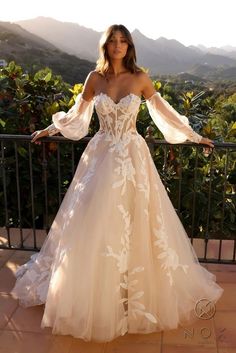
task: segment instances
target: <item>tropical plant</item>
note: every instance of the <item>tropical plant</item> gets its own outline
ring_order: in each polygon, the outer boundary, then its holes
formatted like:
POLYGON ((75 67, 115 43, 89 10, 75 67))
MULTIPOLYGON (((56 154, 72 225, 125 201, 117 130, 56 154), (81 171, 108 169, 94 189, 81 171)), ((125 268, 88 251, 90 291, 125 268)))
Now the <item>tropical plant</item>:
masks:
MULTIPOLYGON (((235 190, 236 180, 235 151, 227 155, 225 150, 218 150, 209 155, 204 154, 200 148, 198 155, 195 147, 170 145, 156 148, 150 138, 149 145, 152 150, 155 163, 172 201, 188 232, 197 236, 206 236, 218 237, 222 235, 229 237, 235 232, 235 190), (209 220, 206 219, 206 208, 209 212, 209 220), (194 206, 194 221, 191 215, 194 206), (210 184, 212 193, 208 194, 210 184), (196 166, 196 156, 199 160, 196 166)), ((72 86, 64 82, 60 76, 54 75, 50 69, 46 68, 33 74, 24 73, 20 66, 12 61, 8 66, 0 70, 0 130, 2 134, 20 134, 29 135, 35 130, 44 128, 50 124, 52 114, 61 110, 67 111, 74 103, 75 97, 82 91, 83 85, 79 83, 72 86)), ((154 86, 173 107, 181 113, 188 116, 190 123, 196 131, 215 140, 222 141, 235 141, 236 123, 236 94, 225 95, 225 91, 214 96, 214 91, 193 84, 192 90, 183 90, 183 86, 167 80, 153 80, 154 86)), ((73 151, 70 144, 53 142, 53 139, 42 146, 32 145, 34 187, 35 221, 38 228, 49 227, 59 206, 60 200, 58 193, 59 183, 61 190, 61 198, 65 194, 74 172, 71 168, 73 153, 75 157, 75 166, 83 152, 86 143, 73 143, 73 151), (45 188, 43 176, 46 176, 48 188, 48 205, 49 219, 45 220, 45 188), (55 174, 59 167, 61 172, 60 180, 55 179, 55 174), (60 168, 56 162, 60 155, 60 168)), ((4 150, 5 166, 2 170, 0 182, 3 186, 4 173, 8 192, 7 197, 9 226, 19 226, 16 173, 16 152, 18 157, 21 207, 21 227, 32 227, 32 201, 29 195, 30 176, 29 171, 29 159, 31 155, 27 142, 15 141, 16 151, 12 142, 4 142, 4 150)), ((137 128, 140 134, 144 136, 148 134, 157 140, 164 138, 150 118, 145 101, 142 101, 138 115, 137 128)), ((95 112, 90 124, 89 135, 93 136, 97 130, 99 123, 95 112)), ((3 211, 6 204, 4 192, 0 190, 0 206, 3 211)), ((5 221, 4 212, 0 216, 0 221, 3 226, 5 221)))

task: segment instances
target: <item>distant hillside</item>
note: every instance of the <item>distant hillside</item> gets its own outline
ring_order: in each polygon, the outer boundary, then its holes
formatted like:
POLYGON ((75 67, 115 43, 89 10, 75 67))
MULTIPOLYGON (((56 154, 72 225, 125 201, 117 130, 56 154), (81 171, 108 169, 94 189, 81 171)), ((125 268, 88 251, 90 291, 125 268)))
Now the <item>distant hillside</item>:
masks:
MULTIPOLYGON (((136 28, 132 33, 137 52, 138 64, 149 69, 150 75, 165 74, 177 74, 183 72, 188 72, 194 67, 207 63, 210 69, 212 66, 217 74, 218 69, 226 69, 236 66, 236 48, 232 47, 212 48, 207 48, 203 46, 186 46, 174 39, 168 39, 161 37, 155 40, 149 38, 144 35, 136 28)), ((78 57, 94 61, 98 58, 98 44, 101 33, 75 23, 61 22, 51 18, 41 17, 17 22, 25 29, 43 38, 67 53, 76 55, 78 57)))
POLYGON ((203 78, 201 78, 201 76, 194 75, 186 72, 182 72, 184 73, 180 73, 175 76, 183 81, 187 81, 202 82, 206 82, 207 80, 203 78))
POLYGON ((95 63, 80 59, 78 57, 70 55, 58 49, 53 45, 45 40, 27 31, 16 24, 8 22, 0 22, 0 59, 4 59, 8 62, 13 60, 18 64, 22 65, 23 68, 29 71, 41 69, 47 66, 51 68, 55 74, 61 75, 65 81, 72 84, 84 81, 89 71, 93 70, 95 66, 95 63))
POLYGON ((204 65, 197 65, 190 70, 189 73, 196 76, 203 78, 207 80, 213 80, 211 81, 219 80, 236 81, 236 65, 235 67, 221 68, 220 67, 216 69, 216 68, 206 64, 204 65))
POLYGON ((217 55, 219 55, 227 57, 234 59, 236 59, 236 47, 230 46, 224 46, 219 48, 217 47, 210 47, 208 48, 202 45, 197 45, 199 46, 188 46, 199 53, 200 52, 209 53, 217 55))
POLYGON ((139 65, 149 68, 151 74, 173 74, 188 70, 192 67, 193 63, 197 62, 198 56, 196 52, 186 47, 178 41, 174 40, 169 40, 165 38, 161 37, 155 40, 148 38, 142 34, 139 30, 135 29, 132 34, 136 47, 139 65))
POLYGON ((80 58, 85 59, 92 61, 96 61, 98 54, 98 44, 101 34, 102 33, 87 28, 74 23, 66 22, 62 22, 51 18, 43 17, 38 17, 34 19, 18 21, 17 23, 21 26, 28 31, 45 39, 60 49, 70 54, 76 55, 80 58))

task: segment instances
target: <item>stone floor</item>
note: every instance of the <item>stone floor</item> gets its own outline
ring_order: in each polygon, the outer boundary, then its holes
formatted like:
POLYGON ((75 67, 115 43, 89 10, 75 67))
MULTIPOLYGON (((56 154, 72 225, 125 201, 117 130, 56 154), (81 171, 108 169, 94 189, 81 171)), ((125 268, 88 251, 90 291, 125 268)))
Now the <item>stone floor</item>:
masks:
MULTIPOLYGON (((18 266, 26 262, 34 252, 14 250, 0 250, 0 353, 108 353, 236 353, 236 265, 208 264, 204 266, 216 275, 217 281, 225 290, 223 295, 217 304, 216 312, 213 318, 208 320, 199 320, 194 325, 186 327, 181 327, 175 330, 144 335, 132 334, 127 334, 110 342, 104 343, 87 342, 70 336, 51 335, 51 328, 41 329, 40 324, 43 313, 44 306, 38 306, 25 309, 19 306, 17 301, 12 298, 9 293, 14 285, 15 280, 14 273, 18 266)), ((3 234, 0 237, 0 242, 5 243, 6 238, 3 234)))

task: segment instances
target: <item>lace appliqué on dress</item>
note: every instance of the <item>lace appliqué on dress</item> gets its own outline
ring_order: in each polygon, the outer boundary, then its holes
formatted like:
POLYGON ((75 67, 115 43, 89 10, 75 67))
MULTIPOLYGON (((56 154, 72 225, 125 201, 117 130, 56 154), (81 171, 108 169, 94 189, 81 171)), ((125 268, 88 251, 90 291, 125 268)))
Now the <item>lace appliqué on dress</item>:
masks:
POLYGON ((103 253, 103 255, 109 257, 113 257, 116 261, 117 266, 120 273, 122 275, 120 284, 117 288, 117 291, 121 290, 122 296, 120 300, 120 304, 124 305, 125 310, 124 315, 119 324, 122 329, 123 334, 127 332, 128 322, 128 311, 132 315, 135 320, 137 318, 136 314, 145 316, 150 322, 154 323, 158 322, 154 315, 150 313, 145 311, 145 305, 138 300, 143 297, 144 291, 138 291, 134 288, 137 285, 138 281, 136 274, 144 271, 144 266, 139 266, 129 270, 128 265, 129 253, 132 234, 132 229, 131 216, 127 210, 125 210, 123 205, 118 205, 118 210, 121 212, 124 223, 124 232, 121 236, 121 244, 122 246, 118 254, 114 252, 111 246, 107 245, 107 252, 103 253), (133 294, 128 296, 129 292, 133 292, 133 294))
POLYGON ((160 248, 161 252, 157 255, 157 259, 161 260, 162 263, 161 266, 166 272, 168 277, 169 277, 169 282, 172 287, 173 284, 172 271, 178 269, 176 268, 181 268, 186 274, 189 267, 190 266, 186 265, 180 264, 179 260, 179 256, 173 248, 169 247, 168 240, 168 236, 164 229, 163 228, 163 222, 161 217, 157 215, 156 218, 157 224, 158 224, 157 228, 153 228, 154 235, 156 239, 154 242, 154 246, 158 246, 158 251, 160 248))

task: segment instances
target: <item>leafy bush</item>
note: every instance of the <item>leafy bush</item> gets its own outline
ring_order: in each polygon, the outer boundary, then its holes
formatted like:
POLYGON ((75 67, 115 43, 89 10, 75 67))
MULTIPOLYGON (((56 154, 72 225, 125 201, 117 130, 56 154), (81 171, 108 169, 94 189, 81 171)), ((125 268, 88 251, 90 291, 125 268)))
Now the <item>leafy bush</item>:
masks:
MULTIPOLYGON (((235 232, 235 173, 235 151, 226 156, 226 150, 216 150, 211 156, 205 156, 201 149, 198 155, 198 164, 195 166, 196 154, 196 148, 184 146, 154 147, 153 154, 154 161, 160 174, 172 201, 189 233, 198 236, 218 237, 222 235, 229 237, 235 232), (195 210, 195 219, 191 218, 193 206, 195 210), (209 184, 213 192, 209 194, 209 184), (228 168, 226 172, 226 157, 228 168), (179 190, 181 180, 181 193, 179 190), (209 220, 207 215, 209 209, 209 220)), ((33 75, 23 72, 21 67, 12 62, 6 67, 0 70, 0 130, 2 134, 18 134, 29 135, 35 130, 42 129, 50 124, 52 114, 61 110, 67 111, 74 103, 74 99, 83 88, 83 84, 70 85, 62 81, 61 77, 53 74, 51 70, 46 68, 37 72, 33 75)), ((34 221, 38 228, 49 227, 57 211, 61 198, 65 194, 74 172, 71 168, 72 158, 72 145, 76 166, 87 142, 77 143, 56 143, 52 140, 41 147, 34 144, 30 146, 33 160, 34 196, 34 203, 36 212, 34 221), (46 220, 45 201, 45 188, 43 176, 46 172, 48 191, 47 197, 49 218, 46 220), (61 180, 54 179, 58 169, 57 158, 60 154, 60 162, 61 180), (58 190, 60 183, 61 195, 58 190)), ((236 95, 232 94, 227 97, 222 93, 217 96, 210 90, 199 89, 184 91, 179 91, 173 83, 154 80, 153 85, 171 105, 181 113, 189 117, 190 122, 196 131, 215 140, 222 141, 235 141, 236 123, 236 95)), ((22 142, 16 141, 14 146, 11 141, 6 141, 4 149, 4 156, 6 160, 6 180, 9 226, 18 226, 20 222, 22 227, 32 227, 32 201, 30 195, 30 179, 29 164, 30 152, 28 142, 22 142), (21 210, 21 222, 19 221, 16 176, 16 151, 19 161, 19 171, 21 210)), ((143 136, 152 128, 152 136, 157 139, 164 139, 161 133, 150 119, 145 102, 141 102, 136 128, 143 136)), ((89 135, 93 136, 99 125, 95 112, 90 124, 89 135)), ((4 209, 4 193, 0 191, 0 208, 4 209)), ((5 220, 5 216, 2 211, 0 221, 3 226, 5 220)))

